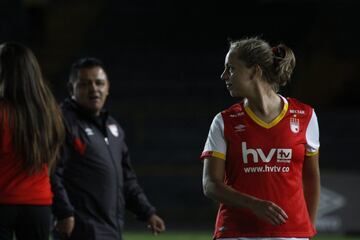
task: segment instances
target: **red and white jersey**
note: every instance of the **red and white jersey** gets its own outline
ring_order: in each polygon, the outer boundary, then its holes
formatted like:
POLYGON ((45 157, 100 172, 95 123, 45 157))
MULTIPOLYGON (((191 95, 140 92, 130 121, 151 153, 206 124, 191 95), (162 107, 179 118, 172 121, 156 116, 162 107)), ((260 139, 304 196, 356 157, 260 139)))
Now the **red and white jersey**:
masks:
POLYGON ((214 237, 219 238, 250 237, 312 237, 316 232, 310 220, 305 201, 302 185, 302 169, 305 156, 317 155, 319 147, 319 132, 316 114, 311 107, 294 99, 281 97, 283 101, 283 108, 278 117, 271 122, 267 123, 258 118, 248 106, 246 99, 239 103, 220 113, 214 118, 201 158, 214 157, 226 160, 224 183, 240 192, 254 196, 260 199, 271 201, 280 206, 287 214, 289 218, 285 224, 274 226, 259 219, 248 209, 231 207, 221 203, 218 212, 214 237))
POLYGON ((19 205, 25 204, 26 205, 51 205, 53 196, 51 189, 48 171, 48 166, 47 164, 43 166, 42 170, 29 176, 29 172, 24 170, 24 161, 22 156, 15 152, 13 144, 13 137, 11 132, 13 128, 10 126, 8 112, 4 108, 4 103, 0 100, 0 119, 3 118, 2 126, 0 128, 0 200, 0 204, 19 205))

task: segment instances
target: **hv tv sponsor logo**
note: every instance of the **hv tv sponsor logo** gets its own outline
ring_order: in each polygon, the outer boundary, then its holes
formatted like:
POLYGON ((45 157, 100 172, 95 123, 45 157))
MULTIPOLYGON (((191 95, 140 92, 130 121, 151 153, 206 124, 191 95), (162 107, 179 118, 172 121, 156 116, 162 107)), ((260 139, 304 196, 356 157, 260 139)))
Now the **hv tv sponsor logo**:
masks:
POLYGON ((273 166, 263 165, 265 166, 249 167, 244 167, 244 172, 247 173, 281 173, 279 172, 285 173, 290 172, 290 167, 288 166, 273 166))
POLYGON ((251 154, 254 163, 258 163, 260 158, 260 160, 265 163, 268 163, 272 160, 274 156, 276 156, 276 160, 277 162, 281 162, 290 163, 292 156, 292 149, 280 148, 271 148, 269 152, 265 154, 261 148, 251 149, 253 148, 247 148, 246 142, 242 142, 242 151, 243 161, 245 165, 249 162, 249 158, 248 158, 251 154))

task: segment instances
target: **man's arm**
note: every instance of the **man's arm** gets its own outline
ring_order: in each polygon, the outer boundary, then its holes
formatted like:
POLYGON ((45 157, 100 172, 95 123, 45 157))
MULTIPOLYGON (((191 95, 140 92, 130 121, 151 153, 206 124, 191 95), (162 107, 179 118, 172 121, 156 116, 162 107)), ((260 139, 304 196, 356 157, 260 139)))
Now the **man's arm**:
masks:
POLYGON ((68 133, 67 134, 66 139, 61 151, 60 157, 57 165, 54 171, 51 175, 51 185, 53 193, 53 199, 52 210, 57 220, 56 223, 56 230, 61 234, 68 236, 70 236, 73 230, 75 224, 74 215, 74 209, 70 201, 65 188, 63 181, 63 175, 67 160, 70 156, 70 154, 72 143, 68 133))

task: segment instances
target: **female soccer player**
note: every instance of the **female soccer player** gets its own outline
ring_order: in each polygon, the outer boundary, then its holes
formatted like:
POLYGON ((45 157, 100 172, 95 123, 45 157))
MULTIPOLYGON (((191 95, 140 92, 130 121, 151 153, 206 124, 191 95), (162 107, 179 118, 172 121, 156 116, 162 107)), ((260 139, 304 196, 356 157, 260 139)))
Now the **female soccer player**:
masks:
POLYGON ((315 235, 316 231, 314 225, 319 201, 320 187, 319 167, 318 163, 319 135, 317 119, 313 108, 292 98, 286 98, 278 94, 279 86, 283 86, 289 81, 295 65, 295 58, 292 50, 283 44, 272 47, 265 41, 259 38, 248 38, 230 42, 230 47, 225 59, 225 68, 221 77, 232 97, 243 97, 243 100, 216 115, 212 123, 201 158, 204 159, 203 182, 203 187, 205 195, 220 202, 214 235, 214 239, 278 239, 307 239, 315 235))
POLYGON ((12 240, 15 232, 16 239, 20 240, 27 239, 48 240, 49 236, 52 196, 49 178, 49 169, 53 166, 56 159, 65 134, 60 111, 52 94, 43 79, 39 65, 33 53, 27 48, 17 43, 5 43, 0 46, 0 240, 12 240))

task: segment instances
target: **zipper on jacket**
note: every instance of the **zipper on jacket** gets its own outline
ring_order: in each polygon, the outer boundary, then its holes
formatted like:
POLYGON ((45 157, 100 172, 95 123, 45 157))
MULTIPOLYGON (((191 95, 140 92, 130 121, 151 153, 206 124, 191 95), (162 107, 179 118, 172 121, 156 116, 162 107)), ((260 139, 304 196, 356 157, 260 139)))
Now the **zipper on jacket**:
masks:
MULTIPOLYGON (((105 136, 104 139, 105 142, 108 147, 107 148, 112 162, 115 170, 116 168, 116 164, 111 151, 109 141, 107 136, 105 136)), ((116 196, 116 200, 118 200, 119 194, 119 190, 118 185, 120 181, 118 174, 116 174, 116 180, 117 184, 116 185, 116 192, 117 192, 116 196)), ((120 209, 121 209, 119 205, 120 204, 119 201, 116 201, 117 210, 117 214, 116 215, 120 214, 120 209)), ((120 230, 121 232, 121 227, 118 221, 118 219, 116 219, 116 224, 119 232, 120 230)), ((104 133, 107 134, 107 133, 108 132, 104 133)))

